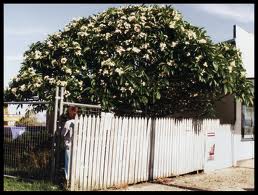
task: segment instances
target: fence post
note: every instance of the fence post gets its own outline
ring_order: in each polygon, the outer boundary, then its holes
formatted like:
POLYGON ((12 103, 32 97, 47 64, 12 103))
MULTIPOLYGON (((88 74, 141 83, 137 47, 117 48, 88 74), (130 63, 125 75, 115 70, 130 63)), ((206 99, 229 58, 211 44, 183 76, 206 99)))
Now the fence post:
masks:
POLYGON ((58 123, 57 135, 56 146, 56 161, 55 165, 57 170, 60 170, 60 158, 61 152, 60 154, 61 148, 61 136, 62 124, 63 126, 61 119, 62 121, 61 117, 63 113, 63 107, 64 91, 64 87, 61 87, 60 100, 59 110, 58 123))
POLYGON ((54 124, 53 129, 52 142, 51 157, 52 161, 51 164, 52 162, 51 169, 51 180, 54 181, 55 169, 55 146, 56 148, 55 138, 57 126, 57 118, 58 106, 59 92, 59 88, 57 85, 56 90, 55 101, 54 118, 54 124))
POLYGON ((153 174, 154 170, 153 172, 154 166, 154 161, 155 145, 155 129, 156 119, 153 118, 151 121, 150 138, 150 150, 149 165, 149 176, 148 180, 151 181, 153 180, 153 174))

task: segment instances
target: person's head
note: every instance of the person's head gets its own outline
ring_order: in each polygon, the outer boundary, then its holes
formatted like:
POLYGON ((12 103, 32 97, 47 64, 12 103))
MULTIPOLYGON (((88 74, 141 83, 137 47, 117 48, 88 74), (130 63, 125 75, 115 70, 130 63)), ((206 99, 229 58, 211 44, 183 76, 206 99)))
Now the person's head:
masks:
POLYGON ((74 106, 69 106, 67 112, 69 119, 74 119, 76 115, 78 112, 78 108, 74 106))

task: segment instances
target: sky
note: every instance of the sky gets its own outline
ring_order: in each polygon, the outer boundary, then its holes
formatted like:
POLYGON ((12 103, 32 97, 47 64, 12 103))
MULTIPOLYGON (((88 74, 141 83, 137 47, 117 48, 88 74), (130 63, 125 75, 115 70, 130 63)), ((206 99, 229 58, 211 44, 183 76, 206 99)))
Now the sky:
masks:
MULTIPOLYGON (((75 17, 84 17, 104 11, 110 7, 118 7, 125 4, 4 4, 4 87, 7 87, 10 80, 13 76, 17 75, 21 65, 23 53, 29 48, 29 45, 35 42, 44 40, 48 34, 51 34, 61 29, 75 17)), ((203 27, 214 42, 219 42, 231 39, 233 38, 233 25, 236 24, 245 30, 251 33, 254 33, 254 4, 171 4, 175 8, 182 13, 184 19, 193 25, 203 27)))

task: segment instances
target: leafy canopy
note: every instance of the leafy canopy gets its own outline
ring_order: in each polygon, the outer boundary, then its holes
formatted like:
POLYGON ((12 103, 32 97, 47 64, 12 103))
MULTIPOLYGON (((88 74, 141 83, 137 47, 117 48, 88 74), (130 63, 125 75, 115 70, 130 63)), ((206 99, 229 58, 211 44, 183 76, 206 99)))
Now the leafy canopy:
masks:
POLYGON ((203 29, 192 25, 183 19, 180 13, 170 6, 163 7, 142 5, 117 8, 111 8, 104 12, 91 17, 74 19, 60 31, 48 36, 46 40, 32 44, 24 54, 24 60, 18 75, 11 81, 10 86, 5 93, 7 99, 16 100, 23 100, 37 95, 41 100, 54 101, 55 86, 65 86, 65 97, 70 101, 92 104, 101 104, 104 111, 126 109, 134 111, 140 110, 159 115, 164 115, 183 112, 192 112, 198 115, 207 115, 216 101, 225 95, 232 94, 246 104, 252 103, 252 83, 245 78, 246 72, 242 65, 241 54, 233 45, 226 43, 214 44, 203 29))

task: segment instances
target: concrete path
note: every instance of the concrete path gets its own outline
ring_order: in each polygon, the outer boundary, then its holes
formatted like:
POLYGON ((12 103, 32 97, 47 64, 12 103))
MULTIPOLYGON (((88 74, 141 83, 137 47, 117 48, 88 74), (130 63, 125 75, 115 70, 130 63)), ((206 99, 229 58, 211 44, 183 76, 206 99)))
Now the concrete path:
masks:
POLYGON ((237 164, 238 167, 247 168, 254 168, 254 159, 248 159, 250 160, 246 160, 238 161, 237 164))
POLYGON ((179 188, 171 186, 159 184, 151 183, 142 183, 140 184, 133 185, 126 187, 128 188, 125 188, 113 190, 111 191, 190 191, 190 190, 179 188))

